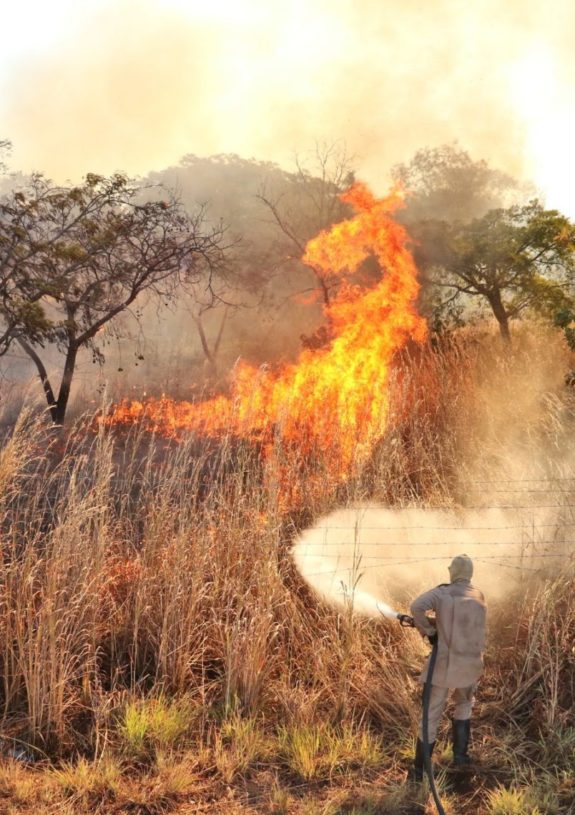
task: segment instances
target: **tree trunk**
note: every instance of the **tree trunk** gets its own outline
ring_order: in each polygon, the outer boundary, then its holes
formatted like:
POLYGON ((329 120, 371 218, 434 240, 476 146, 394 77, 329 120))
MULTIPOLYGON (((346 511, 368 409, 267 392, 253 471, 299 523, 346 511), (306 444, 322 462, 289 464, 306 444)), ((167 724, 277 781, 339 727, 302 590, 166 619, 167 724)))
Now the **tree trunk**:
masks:
POLYGON ((19 344, 36 365, 53 422, 57 424, 57 402, 45 367, 41 359, 32 346, 27 343, 24 339, 18 338, 19 344))
POLYGON ((324 306, 327 308, 330 304, 330 297, 329 288, 324 278, 320 274, 315 273, 317 279, 319 283, 322 293, 324 306))
POLYGON ((218 334, 214 343, 213 353, 214 363, 218 354, 223 334, 229 311, 229 308, 226 304, 224 311, 221 322, 219 327, 218 334))
POLYGON ((71 387, 78 352, 78 348, 75 344, 69 346, 67 351, 62 379, 55 409, 52 415, 54 423, 59 425, 63 424, 69 399, 71 387))
POLYGON ((488 299, 494 315, 499 325, 500 333, 505 344, 510 345, 511 343, 511 338, 509 326, 509 318, 502 300, 500 291, 498 288, 491 291, 488 295, 488 299))
POLYGON ((206 336, 201 318, 201 316, 193 316, 194 321, 196 324, 201 343, 202 348, 206 357, 215 374, 217 372, 215 359, 210 350, 208 341, 206 336))

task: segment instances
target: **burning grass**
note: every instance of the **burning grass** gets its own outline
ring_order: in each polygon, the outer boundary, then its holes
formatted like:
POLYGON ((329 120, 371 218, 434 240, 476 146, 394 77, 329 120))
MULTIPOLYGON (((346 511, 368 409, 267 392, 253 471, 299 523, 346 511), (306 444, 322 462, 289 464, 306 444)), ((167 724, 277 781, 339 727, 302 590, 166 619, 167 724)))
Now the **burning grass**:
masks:
POLYGON ((284 460, 276 470, 284 497, 292 506, 301 503, 301 496, 290 494, 291 472, 299 457, 316 457, 318 452, 329 446, 330 456, 320 456, 326 471, 321 475, 337 482, 347 479, 352 469, 362 465, 385 426, 388 412, 391 363, 397 352, 411 344, 422 343, 428 334, 425 320, 417 313, 416 301, 419 290, 416 267, 409 249, 407 232, 392 216, 403 200, 396 192, 384 199, 376 199, 364 184, 356 183, 341 198, 356 211, 353 217, 331 227, 308 242, 302 262, 315 269, 318 276, 332 275, 339 281, 324 308, 327 342, 316 348, 304 348, 296 363, 274 370, 268 367, 257 369, 241 361, 235 369, 230 398, 221 396, 201 403, 175 402, 168 398, 122 403, 101 420, 107 424, 144 423, 147 428, 175 438, 190 431, 217 438, 230 434, 260 442, 264 456, 273 457, 279 438, 284 460), (376 285, 361 284, 356 276, 363 262, 374 257, 384 273, 376 285))
MULTIPOLYGON (((0 791, 19 811, 40 812, 56 805, 76 811, 185 811, 192 798, 199 811, 262 812, 413 812, 413 794, 401 788, 419 707, 414 677, 425 650, 417 637, 389 624, 357 618, 314 597, 295 571, 288 549, 300 529, 336 507, 378 500, 392 506, 456 506, 478 500, 464 485, 490 479, 485 501, 495 501, 494 478, 517 478, 516 461, 524 477, 571 479, 572 397, 561 390, 557 364, 560 347, 533 329, 507 359, 490 347, 491 337, 465 336, 443 347, 406 350, 390 377, 388 430, 366 459, 363 449, 344 479, 326 477, 329 447, 312 456, 295 456, 293 444, 277 436, 270 456, 231 435, 214 444, 195 435, 168 447, 137 425, 121 440, 102 426, 94 436, 83 425, 63 437, 54 437, 35 418, 23 416, 0 451, 1 629, 0 675, 4 738, 26 746, 40 761, 37 767, 5 766, 0 791), (292 489, 288 503, 280 490, 287 474, 292 489)), ((475 718, 474 747, 484 767, 466 791, 446 772, 444 782, 452 812, 487 813, 524 802, 546 812, 572 803, 575 605, 572 562, 565 558, 542 560, 539 573, 504 571, 491 602, 490 649, 475 718)), ((571 493, 563 486, 562 505, 570 507, 571 493)), ((504 502, 514 496, 507 482, 504 502)))

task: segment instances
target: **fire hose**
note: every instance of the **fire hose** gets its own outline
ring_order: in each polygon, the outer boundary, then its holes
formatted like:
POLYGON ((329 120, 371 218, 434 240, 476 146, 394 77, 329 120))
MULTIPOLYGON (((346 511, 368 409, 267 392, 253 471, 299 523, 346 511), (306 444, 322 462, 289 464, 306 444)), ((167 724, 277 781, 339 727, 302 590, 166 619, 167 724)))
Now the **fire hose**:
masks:
MULTIPOLYGON (((438 640, 436 635, 432 641, 432 648, 429 660, 427 675, 424 685, 422 703, 423 708, 422 719, 422 739, 425 770, 427 774, 432 795, 439 815, 446 815, 436 788, 431 759, 429 744, 429 708, 432 684, 432 679, 436 661, 438 648, 438 640)), ((398 613, 396 616, 402 627, 406 627, 415 628, 415 623, 413 618, 409 615, 398 613)))

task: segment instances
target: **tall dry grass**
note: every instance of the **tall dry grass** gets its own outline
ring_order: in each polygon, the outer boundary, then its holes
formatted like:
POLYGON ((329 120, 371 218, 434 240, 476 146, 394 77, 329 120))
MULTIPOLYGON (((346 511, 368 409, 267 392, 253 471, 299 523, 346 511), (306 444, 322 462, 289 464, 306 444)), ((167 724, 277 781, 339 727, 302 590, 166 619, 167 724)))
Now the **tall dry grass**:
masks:
MULTIPOLYGON (((562 381, 568 358, 558 339, 531 325, 518 334, 513 351, 502 350, 495 335, 468 333, 439 345, 410 350, 399 360, 391 382, 387 427, 368 461, 358 458, 346 479, 333 478, 320 454, 310 460, 278 441, 264 460, 255 446, 237 439, 171 441, 149 435, 137 427, 118 433, 85 421, 62 434, 46 428, 42 419, 23 414, 0 449, 0 665, 3 732, 51 756, 101 753, 126 743, 126 711, 147 698, 185 700, 186 724, 177 738, 200 751, 210 745, 229 776, 267 752, 260 739, 280 738, 279 755, 305 749, 304 733, 350 734, 361 728, 379 736, 388 758, 411 739, 419 709, 414 677, 424 653, 420 642, 392 626, 363 620, 319 602, 299 578, 289 557, 290 542, 305 524, 338 505, 378 500, 390 506, 450 506, 495 500, 489 489, 477 493, 474 483, 524 475, 571 475, 573 402, 562 381), (291 501, 281 493, 288 481, 291 501)), ((520 587, 509 573, 509 588, 492 607, 491 645, 478 722, 484 744, 499 730, 511 731, 527 742, 526 761, 553 762, 543 749, 543 736, 560 733, 563 767, 572 749, 570 711, 574 703, 572 643, 575 627, 571 561, 558 559, 520 587)), ((164 735, 145 749, 160 750, 168 737, 164 735)))

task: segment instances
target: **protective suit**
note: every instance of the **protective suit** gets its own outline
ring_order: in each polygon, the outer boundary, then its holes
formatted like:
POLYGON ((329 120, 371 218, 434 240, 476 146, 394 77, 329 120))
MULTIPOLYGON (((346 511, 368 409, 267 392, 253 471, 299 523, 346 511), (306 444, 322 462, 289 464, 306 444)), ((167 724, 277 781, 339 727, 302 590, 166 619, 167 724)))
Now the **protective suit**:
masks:
MULTIPOLYGON (((470 733, 470 720, 476 684, 483 670, 483 654, 486 632, 486 607, 483 593, 469 583, 473 573, 473 563, 466 554, 455 557, 449 567, 450 583, 441 585, 417 597, 410 606, 416 627, 421 633, 431 638, 437 635, 438 641, 437 658, 433 674, 429 709, 428 730, 431 751, 435 740, 437 731, 450 689, 454 691, 455 708, 452 723, 454 762, 458 766, 469 763, 468 748, 470 733), (435 612, 435 625, 427 616, 428 612, 435 612)), ((416 753, 415 776, 423 775, 422 723, 420 724, 419 737, 416 753)), ((424 683, 427 676, 427 662, 420 677, 420 682, 424 683)))

